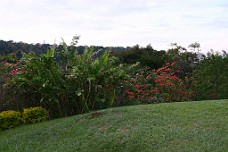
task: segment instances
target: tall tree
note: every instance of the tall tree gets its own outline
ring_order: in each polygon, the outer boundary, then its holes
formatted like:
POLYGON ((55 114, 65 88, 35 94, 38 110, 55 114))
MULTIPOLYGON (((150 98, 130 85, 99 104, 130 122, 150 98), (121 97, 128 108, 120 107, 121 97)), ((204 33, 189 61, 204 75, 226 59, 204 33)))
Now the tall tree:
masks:
POLYGON ((200 46, 201 48, 200 44, 201 43, 195 42, 191 44, 187 47, 189 48, 195 52, 197 51, 198 53, 200 50, 200 46))

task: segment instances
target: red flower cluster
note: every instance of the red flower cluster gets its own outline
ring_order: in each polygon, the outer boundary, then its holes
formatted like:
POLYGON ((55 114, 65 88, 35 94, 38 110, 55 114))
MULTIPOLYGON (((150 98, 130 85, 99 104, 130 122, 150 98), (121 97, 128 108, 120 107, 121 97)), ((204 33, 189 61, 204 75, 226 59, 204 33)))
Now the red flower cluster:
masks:
POLYGON ((16 69, 10 72, 12 73, 10 74, 14 75, 20 73, 25 73, 27 71, 25 69, 19 70, 20 69, 16 69))
POLYGON ((136 97, 135 96, 134 93, 127 90, 126 91, 128 95, 128 98, 132 99, 136 97))
POLYGON ((126 91, 127 94, 130 99, 135 99, 143 101, 145 101, 158 98, 161 99, 166 102, 178 101, 191 100, 192 96, 192 92, 188 91, 187 86, 188 78, 185 78, 184 81, 182 80, 177 76, 174 74, 180 72, 180 70, 175 68, 176 62, 177 61, 175 61, 171 63, 167 63, 164 67, 157 69, 154 73, 150 72, 150 73, 146 75, 142 74, 137 74, 134 79, 133 78, 130 82, 132 85, 132 87, 126 91))
POLYGON ((2 61, 0 64, 1 64, 0 67, 2 77, 0 78, 5 82, 3 83, 7 83, 11 80, 12 76, 16 75, 17 74, 21 74, 27 72, 26 69, 22 69, 20 66, 21 63, 17 61, 18 62, 12 63, 10 63, 6 60, 2 61))

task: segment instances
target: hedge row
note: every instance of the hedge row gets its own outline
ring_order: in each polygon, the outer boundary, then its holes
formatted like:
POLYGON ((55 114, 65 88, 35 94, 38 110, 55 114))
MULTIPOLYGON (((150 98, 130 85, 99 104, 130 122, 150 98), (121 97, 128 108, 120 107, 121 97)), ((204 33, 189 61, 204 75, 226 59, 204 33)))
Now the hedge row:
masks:
POLYGON ((3 130, 13 128, 22 124, 31 124, 40 122, 44 121, 48 118, 48 114, 47 110, 41 107, 33 107, 24 109, 22 113, 15 111, 11 110, 0 112, 0 130, 3 130))

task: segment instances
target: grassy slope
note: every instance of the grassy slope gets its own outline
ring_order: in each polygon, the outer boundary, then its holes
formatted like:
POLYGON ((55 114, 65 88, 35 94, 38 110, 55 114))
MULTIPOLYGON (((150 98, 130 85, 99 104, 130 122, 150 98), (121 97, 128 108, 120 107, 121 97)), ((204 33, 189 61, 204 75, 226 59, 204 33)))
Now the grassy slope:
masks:
POLYGON ((14 152, 19 151, 23 152, 38 151, 55 151, 62 152, 73 151, 71 152, 80 151, 92 152, 99 151, 171 151, 177 152, 178 151, 224 151, 228 150, 228 100, 219 100, 215 101, 208 101, 194 102, 176 103, 158 104, 124 107, 108 109, 100 111, 100 115, 96 118, 92 118, 92 113, 70 117, 68 118, 58 119, 38 124, 24 126, 17 128, 0 132, 0 151, 5 152, 10 151, 14 152))

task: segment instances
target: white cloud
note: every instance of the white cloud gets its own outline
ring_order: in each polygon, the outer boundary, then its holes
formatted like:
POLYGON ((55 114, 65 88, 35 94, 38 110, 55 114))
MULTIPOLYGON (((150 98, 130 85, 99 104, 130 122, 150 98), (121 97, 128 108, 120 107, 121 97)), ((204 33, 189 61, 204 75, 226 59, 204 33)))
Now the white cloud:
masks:
POLYGON ((228 49, 227 43, 220 40, 227 38, 228 32, 228 2, 224 0, 188 0, 184 1, 178 0, 113 0, 41 0, 37 1, 33 0, 10 0, 6 1, 2 1, 0 7, 0 13, 1 17, 0 24, 0 39, 8 40, 11 39, 15 41, 22 41, 30 43, 40 43, 44 40, 49 43, 53 43, 57 38, 57 43, 62 36, 69 43, 73 35, 77 34, 81 35, 81 39, 78 44, 95 45, 131 46, 136 44, 143 45, 151 44, 156 49, 165 49, 173 42, 177 42, 186 47, 191 43, 196 41, 200 42, 202 47, 208 50, 212 47, 215 49, 228 49), (210 44, 217 44, 213 46, 210 44))

